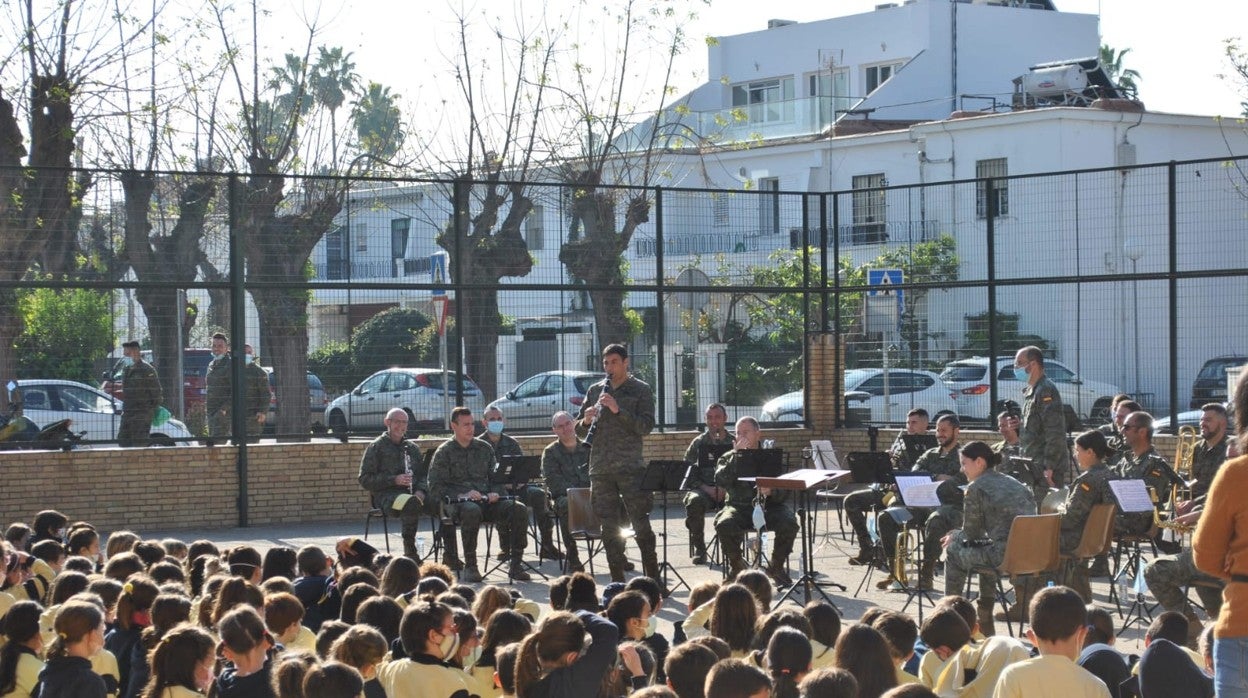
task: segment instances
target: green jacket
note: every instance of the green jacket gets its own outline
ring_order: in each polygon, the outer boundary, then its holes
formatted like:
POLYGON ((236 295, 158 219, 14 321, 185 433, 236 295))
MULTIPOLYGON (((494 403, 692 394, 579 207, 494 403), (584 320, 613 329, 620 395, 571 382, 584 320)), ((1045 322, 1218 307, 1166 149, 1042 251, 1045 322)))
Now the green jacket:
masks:
POLYGON ((1079 475, 1073 482, 1065 503, 1064 511, 1061 521, 1061 551, 1068 553, 1077 547, 1082 537, 1087 520, 1094 505, 1104 503, 1116 504, 1109 482, 1117 477, 1115 473, 1103 463, 1097 463, 1079 475))
POLYGON ((1010 529, 1016 516, 1036 514, 1035 500, 1031 489, 1013 478, 994 470, 989 470, 967 486, 963 514, 963 539, 970 541, 991 541, 991 547, 1004 551, 1010 529))
POLYGON ((267 413, 271 400, 271 394, 268 375, 260 365, 254 361, 244 367, 244 376, 247 387, 246 409, 248 416, 252 417, 262 413, 267 413))
MULTIPOLYGON (((618 413, 603 409, 599 415, 590 457, 590 473, 603 473, 615 470, 644 470, 643 449, 643 437, 653 430, 655 423, 655 408, 654 395, 649 385, 631 376, 619 386, 610 390, 620 408, 618 413)), ((579 437, 584 439, 589 429, 582 422, 586 409, 595 404, 610 379, 606 378, 590 387, 578 413, 576 430, 579 437)))
POLYGON ((394 484, 394 478, 407 471, 409 465, 413 475, 413 490, 427 492, 427 483, 428 473, 424 466, 421 451, 415 443, 406 439, 397 444, 392 441, 387 434, 383 433, 371 442, 366 449, 359 465, 358 483, 365 489, 374 494, 379 506, 388 509, 398 495, 411 492, 408 488, 394 484))
POLYGON ((573 450, 569 451, 557 440, 544 448, 542 455, 542 474, 548 489, 553 497, 565 496, 568 488, 585 488, 590 486, 588 468, 590 448, 579 440, 573 450))
POLYGON ((1022 444, 1022 456, 1032 458, 1040 469, 1052 469, 1054 482, 1060 484, 1068 467, 1070 458, 1066 440, 1066 421, 1061 395, 1052 381, 1046 375, 1035 384, 1025 388, 1022 409, 1022 417, 1019 434, 1022 444))
POLYGON ((155 410, 163 400, 163 393, 158 376, 153 366, 140 358, 124 370, 122 379, 125 399, 123 405, 124 410, 138 412, 155 410))
POLYGON ((440 501, 445 497, 458 497, 474 489, 484 495, 491 493, 501 494, 500 490, 492 485, 490 477, 495 461, 494 451, 489 445, 478 439, 472 439, 467 447, 460 446, 453 437, 440 445, 435 452, 429 468, 428 479, 428 492, 435 501, 440 501))
POLYGON ((685 453, 684 461, 692 466, 687 483, 690 489, 696 489, 705 486, 713 486, 716 467, 702 468, 698 467, 700 449, 704 445, 713 446, 732 445, 735 436, 727 429, 720 435, 716 435, 708 430, 699 435, 692 440, 685 453))
POLYGON ((506 434, 500 434, 498 443, 496 444, 489 439, 488 435, 484 434, 477 439, 490 446, 495 455, 496 460, 506 456, 524 456, 523 449, 517 440, 506 434))
POLYGON ((1195 480, 1191 488, 1192 497, 1196 498, 1206 495, 1214 477, 1226 458, 1229 436, 1225 434, 1218 444, 1211 446, 1203 439, 1196 443, 1193 450, 1192 466, 1190 477, 1195 480))
POLYGON ((207 367, 205 376, 206 388, 206 411, 211 415, 230 407, 232 398, 231 363, 231 354, 227 352, 221 356, 213 358, 207 367))
MULTIPOLYGON (((752 510, 757 491, 753 482, 743 482, 738 480, 737 473, 742 452, 735 449, 724 454, 719 460, 714 477, 714 484, 726 490, 725 506, 752 510)), ((773 489, 766 501, 765 506, 781 505, 786 501, 785 490, 773 489)))

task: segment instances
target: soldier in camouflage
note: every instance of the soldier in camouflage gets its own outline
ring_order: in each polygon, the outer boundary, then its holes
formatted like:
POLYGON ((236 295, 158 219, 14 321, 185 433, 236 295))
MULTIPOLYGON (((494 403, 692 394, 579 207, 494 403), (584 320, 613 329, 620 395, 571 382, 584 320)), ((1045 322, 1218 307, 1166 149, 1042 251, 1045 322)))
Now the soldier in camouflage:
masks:
MULTIPOLYGON (((1102 432, 1096 430, 1080 434, 1075 441, 1075 455, 1080 473, 1073 483, 1065 501, 1061 523, 1060 542, 1060 553, 1069 555, 1079 546, 1092 508, 1098 504, 1115 504, 1115 499, 1108 483, 1117 476, 1105 463, 1112 452, 1102 432)), ((1088 571, 1085 562, 1078 562, 1070 568, 1070 575, 1062 583, 1069 586, 1081 595, 1087 603, 1091 603, 1091 592, 1088 571)))
MULTIPOLYGON (((867 515, 872 511, 884 507, 885 493, 879 486, 848 494, 843 504, 845 514, 855 532, 859 546, 858 555, 849 559, 850 565, 869 565, 873 557, 870 537, 866 522, 867 515)), ((918 435, 927 433, 929 425, 929 414, 924 408, 914 408, 907 415, 907 425, 905 430, 898 434, 889 450, 894 470, 898 472, 909 472, 913 467, 901 437, 906 434, 918 435)), ((885 549, 891 549, 891 542, 885 549)))
POLYGON ((759 448, 761 430, 757 421, 754 417, 742 417, 736 424, 734 448, 719 459, 714 476, 715 484, 727 491, 725 507, 716 515, 714 525, 727 559, 729 579, 745 569, 744 544, 747 534, 754 530, 753 513, 757 495, 764 498, 763 511, 766 527, 775 537, 773 550, 766 573, 782 587, 792 583, 787 573, 787 560, 792 551, 798 528, 794 512, 788 505, 786 491, 758 488, 751 482, 743 482, 738 479, 738 472, 744 451, 759 448))
POLYGON ((428 491, 434 502, 444 503, 444 517, 456 522, 461 530, 465 568, 460 579, 468 583, 480 582, 482 578, 476 557, 478 530, 483 521, 495 522, 501 547, 512 553, 508 576, 513 580, 529 581, 530 577, 523 567, 522 555, 527 543, 527 525, 529 514, 526 505, 511 499, 503 500, 498 487, 490 482, 495 460, 494 452, 486 443, 474 437, 474 422, 470 409, 456 406, 451 413, 452 438, 436 449, 429 468, 428 491))
POLYGON ((1227 432, 1228 420, 1225 406, 1219 403, 1210 403, 1203 406, 1200 422, 1201 439, 1194 445, 1190 477, 1193 481, 1191 487, 1191 500, 1195 503, 1202 502, 1214 477, 1227 457, 1227 432))
MULTIPOLYGON (((1036 514, 1032 491, 1018 481, 995 470, 1000 456, 982 441, 972 441, 961 449, 960 459, 962 471, 969 483, 965 495, 962 529, 950 532, 937 542, 945 548, 947 555, 945 590, 946 595, 963 595, 969 571, 976 566, 997 566, 1002 563, 1010 529, 1016 516, 1036 514)), ((995 599, 995 585, 981 576, 980 591, 977 604, 983 633, 992 633, 990 612, 995 599), (989 627, 983 627, 986 620, 989 627)), ((1018 605, 1026 605, 1027 600, 1019 598, 1018 605)))
POLYGON ((122 344, 124 357, 123 361, 127 364, 123 372, 122 379, 124 394, 123 412, 118 433, 118 445, 124 447, 144 447, 150 443, 150 432, 154 415, 163 399, 163 393, 156 370, 147 362, 143 360, 138 341, 129 341, 122 344))
MULTIPOLYGON (((961 423, 955 415, 945 413, 937 421, 936 433, 939 445, 925 452, 916 462, 911 472, 915 474, 927 474, 943 482, 937 492, 943 505, 934 509, 923 507, 907 507, 912 517, 906 525, 924 527, 923 559, 916 588, 932 589, 934 570, 940 557, 942 537, 962 525, 963 493, 959 486, 966 484, 966 475, 961 471, 958 444, 961 423)), ((877 525, 887 560, 894 560, 897 536, 903 529, 894 517, 886 513, 877 517, 877 525)), ((885 589, 900 583, 891 575, 877 583, 877 588, 885 589)))
POLYGON ((552 418, 552 430, 558 438, 542 451, 542 474, 558 517, 566 551, 567 567, 569 572, 585 571, 577 547, 571 536, 568 519, 568 488, 590 488, 589 466, 590 448, 576 436, 574 418, 566 411, 559 411, 552 418))
POLYGON ((1200 571, 1194 566, 1191 549, 1183 551, 1176 556, 1159 557, 1145 568, 1144 577, 1149 590, 1165 610, 1183 613, 1189 619, 1189 644, 1199 635, 1203 625, 1191 606, 1185 593, 1188 588, 1194 587, 1209 618, 1218 619, 1222 603, 1222 594, 1226 581, 1200 571))
POLYGON ((221 438, 229 437, 231 430, 232 379, 231 355, 228 349, 228 338, 222 333, 217 333, 212 336, 212 352, 213 358, 207 366, 205 378, 206 387, 205 406, 210 436, 221 438))
MULTIPOLYGON (((409 424, 406 412, 400 408, 391 408, 383 421, 386 431, 371 442, 366 449, 359 465, 358 483, 371 494, 373 506, 389 514, 398 513, 402 523, 402 538, 405 556, 420 561, 415 542, 420 516, 426 512, 427 490, 427 473, 418 445, 404 438, 409 424)), ((459 567, 452 534, 444 560, 447 565, 459 567)))
MULTIPOLYGON (((562 560, 563 556, 553 542, 553 521, 546 489, 540 485, 531 483, 521 487, 519 491, 514 491, 510 483, 501 483, 506 493, 519 498, 535 516, 540 534, 540 548, 539 555, 541 559, 562 560)), ((524 456, 523 450, 518 441, 504 433, 505 419, 500 409, 491 406, 484 412, 482 421, 485 432, 478 438, 491 446, 495 454, 496 460, 506 456, 524 456)), ((500 550, 499 559, 504 559, 504 552, 500 550)))
MULTIPOLYGON (((1136 411, 1127 416, 1123 424, 1123 436, 1131 450, 1117 465, 1117 474, 1122 479, 1140 479, 1155 494, 1157 507, 1163 506, 1169 501, 1172 489, 1180 479, 1163 456, 1158 453, 1152 443, 1153 427, 1153 418, 1148 412, 1136 411)), ((1147 532, 1153 523, 1153 514, 1149 512, 1126 514, 1120 513, 1116 521, 1116 530, 1123 533, 1136 534, 1147 532)), ((1163 549, 1172 544, 1157 540, 1159 549, 1163 549)), ((1168 552, 1178 552, 1171 548, 1168 552)))
POLYGON ((693 439, 686 451, 684 461, 691 466, 687 482, 689 491, 683 496, 686 515, 685 523, 690 535, 690 540, 694 553, 691 561, 695 564, 706 563, 705 516, 708 511, 723 505, 726 491, 715 484, 715 467, 699 467, 703 447, 718 446, 731 446, 735 436, 725 428, 727 417, 726 410, 721 403, 713 403, 706 408, 705 415, 706 430, 693 439))
POLYGON ((1117 402, 1114 414, 1115 433, 1111 436, 1107 436, 1107 442, 1112 452, 1106 464, 1116 470, 1122 459, 1130 453, 1130 449, 1123 435, 1122 426, 1127 416, 1133 412, 1143 411, 1142 405, 1129 398, 1117 402))
POLYGON ((268 374, 259 364, 259 360, 250 344, 245 344, 244 369, 244 377, 247 388, 246 396, 247 433, 250 441, 254 441, 262 431, 266 422, 272 396, 268 374))
POLYGON ((610 344, 602 350, 602 365, 608 377, 590 387, 578 414, 577 434, 592 445, 589 464, 594 512, 602 526, 603 540, 612 581, 624 581, 625 564, 625 542, 620 533, 620 500, 634 529, 636 542, 641 552, 644 574, 654 579, 659 579, 656 538, 648 518, 654 501, 651 493, 642 491, 641 484, 645 470, 643 458, 643 438, 654 428, 654 396, 649 386, 630 374, 627 348, 620 344, 610 344))
POLYGON ((1026 346, 1016 353, 1014 363, 1014 374, 1017 380, 1027 382, 1023 392, 1021 432, 1022 456, 1033 460, 1037 468, 1042 470, 1045 480, 1043 484, 1049 487, 1062 487, 1070 462, 1070 456, 1067 444, 1065 415, 1061 396, 1053 382, 1045 375, 1043 353, 1036 346, 1026 346))
POLYGON ((1003 435, 1003 440, 993 445, 992 449, 1002 457, 998 471, 1010 476, 1032 489, 1038 508, 1050 491, 1041 469, 1032 461, 1023 457, 1021 442, 1018 432, 1021 420, 1017 413, 1006 411, 998 415, 998 431, 1003 435))

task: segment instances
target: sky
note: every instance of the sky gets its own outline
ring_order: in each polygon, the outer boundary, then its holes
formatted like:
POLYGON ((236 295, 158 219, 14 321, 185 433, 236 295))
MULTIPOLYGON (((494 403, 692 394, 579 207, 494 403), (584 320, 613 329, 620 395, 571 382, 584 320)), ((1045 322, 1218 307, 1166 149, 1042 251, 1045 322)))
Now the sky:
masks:
MULTIPOLYGON (((360 76, 389 85, 419 110, 441 100, 437 91, 448 87, 450 59, 455 50, 455 12, 462 7, 470 17, 491 16, 510 26, 518 13, 560 23, 579 0, 479 0, 475 1, 412 0, 266 0, 261 4, 271 12, 266 49, 273 51, 299 49, 306 40, 302 18, 315 18, 324 28, 317 43, 340 45, 353 53, 360 76)), ((1240 0, 1054 0, 1059 11, 1099 14, 1102 42, 1117 48, 1131 48, 1124 65, 1141 73, 1140 97, 1150 111, 1239 116, 1241 97, 1219 74, 1230 70, 1223 51, 1225 39, 1248 33, 1248 4, 1240 0)), ((710 0, 685 27, 692 40, 675 73, 680 93, 687 91, 706 79, 705 37, 729 35, 764 29, 769 18, 809 21, 870 11, 883 0, 836 0, 819 4, 807 0, 710 0)))

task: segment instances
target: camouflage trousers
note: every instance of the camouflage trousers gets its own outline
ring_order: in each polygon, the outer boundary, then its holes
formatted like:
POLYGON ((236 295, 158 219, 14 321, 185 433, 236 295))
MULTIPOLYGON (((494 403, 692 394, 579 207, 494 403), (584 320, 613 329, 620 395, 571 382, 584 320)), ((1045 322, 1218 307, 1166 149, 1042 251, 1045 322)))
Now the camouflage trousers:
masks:
POLYGON ((704 492, 699 490, 686 492, 683 499, 683 503, 686 511, 685 524, 687 529, 690 533, 690 539, 697 551, 702 552, 705 548, 705 515, 716 507, 715 502, 704 492))
POLYGON ((851 493, 843 500, 843 510, 857 537, 860 550, 866 550, 870 548, 870 538, 867 526, 867 516, 871 511, 882 508, 884 504, 884 493, 878 489, 872 488, 851 493))
POLYGON ((128 409, 122 414, 117 437, 118 445, 124 447, 145 447, 149 445, 151 425, 155 410, 140 410, 128 409))
POLYGON ((218 438, 227 438, 231 436, 232 430, 232 419, 230 410, 227 408, 221 411, 211 413, 208 415, 209 435, 218 438))
POLYGON ((1194 614, 1184 592, 1189 586, 1194 587, 1210 618, 1217 618, 1222 604, 1222 590, 1225 583, 1215 577, 1206 574, 1196 569, 1189 548, 1176 556, 1159 557, 1145 568, 1144 575, 1148 587, 1153 595, 1167 611, 1177 611, 1190 617, 1194 614))
MULTIPOLYGON (((979 547, 962 546, 963 537, 959 532, 946 550, 945 585, 945 595, 966 596, 965 589, 970 570, 975 567, 996 567, 1003 561, 1005 544, 1000 543, 979 547)), ((995 575, 979 574, 979 599, 982 604, 988 604, 995 599, 995 575)))
MULTIPOLYGON (((747 535, 754 530, 752 518, 754 508, 725 506, 715 518, 715 528, 726 556, 730 559, 742 556, 747 535)), ((773 551, 771 559, 773 564, 780 565, 785 563, 793 549, 799 527, 793 511, 783 504, 775 504, 764 507, 765 528, 775 536, 773 551)))
POLYGON ((656 540, 649 517, 653 504, 653 494, 641 490, 641 484, 645 470, 641 467, 627 469, 619 468, 591 475, 591 494, 593 511, 601 524, 604 548, 613 577, 622 576, 625 563, 625 540, 621 537, 620 504, 622 500, 625 512, 633 528, 636 542, 641 552, 644 567, 657 567, 656 540))
POLYGON ((491 504, 484 502, 463 502, 446 504, 444 515, 454 522, 460 528, 465 559, 471 564, 475 562, 478 533, 482 522, 491 522, 496 525, 500 549, 508 552, 518 559, 527 545, 529 509, 522 503, 515 500, 502 500, 491 504))

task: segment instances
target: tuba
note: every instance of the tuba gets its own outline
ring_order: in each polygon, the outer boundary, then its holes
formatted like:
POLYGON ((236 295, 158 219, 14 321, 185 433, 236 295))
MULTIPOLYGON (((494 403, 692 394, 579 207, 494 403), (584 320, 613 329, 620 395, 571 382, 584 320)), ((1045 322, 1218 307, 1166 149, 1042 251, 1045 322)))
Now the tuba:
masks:
POLYGON ((891 570, 893 578, 904 586, 909 587, 908 569, 912 564, 917 570, 918 562, 914 557, 914 552, 917 548, 917 532, 903 526, 896 536, 895 552, 891 570))
MULTIPOLYGON (((1194 427, 1184 426, 1179 429, 1174 462, 1174 471, 1185 483, 1191 479, 1194 462, 1195 448, 1200 437, 1198 432, 1194 427)), ((1171 488, 1171 495, 1169 505, 1170 511, 1174 511, 1177 502, 1191 499, 1191 491, 1189 486, 1182 484, 1171 488)))

